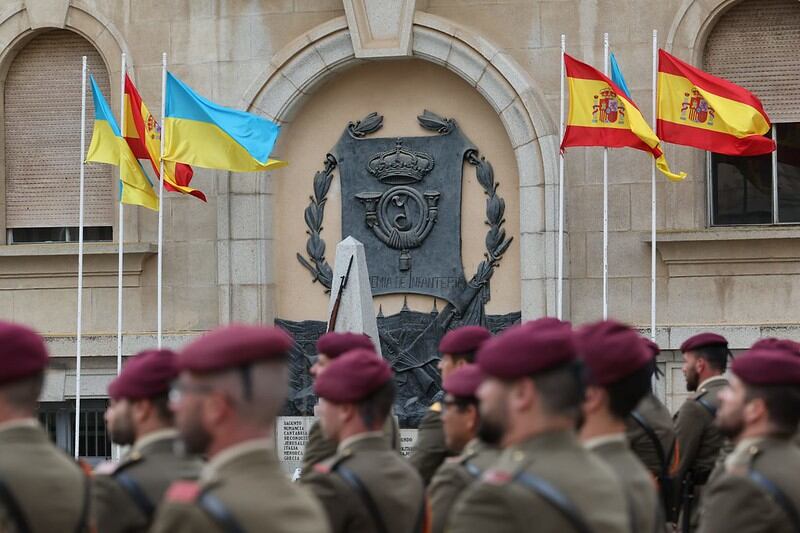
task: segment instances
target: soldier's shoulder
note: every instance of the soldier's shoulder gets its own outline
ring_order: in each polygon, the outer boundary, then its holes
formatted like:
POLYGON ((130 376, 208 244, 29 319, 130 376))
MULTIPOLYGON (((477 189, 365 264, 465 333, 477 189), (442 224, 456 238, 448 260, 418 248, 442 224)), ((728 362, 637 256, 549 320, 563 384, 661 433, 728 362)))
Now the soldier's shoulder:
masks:
POLYGON ((335 453, 334 455, 314 464, 311 470, 311 473, 322 475, 326 475, 334 472, 337 467, 338 466, 351 459, 354 455, 351 450, 343 450, 345 451, 335 453))
POLYGON ((441 403, 437 402, 430 407, 421 420, 419 425, 419 429, 422 430, 428 428, 441 426, 441 414, 442 408, 441 403))

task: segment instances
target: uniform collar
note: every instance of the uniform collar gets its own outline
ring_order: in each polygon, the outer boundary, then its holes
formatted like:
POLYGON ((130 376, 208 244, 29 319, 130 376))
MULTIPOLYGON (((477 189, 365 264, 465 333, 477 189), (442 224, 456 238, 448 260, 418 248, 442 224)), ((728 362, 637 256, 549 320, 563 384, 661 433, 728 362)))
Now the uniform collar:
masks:
POLYGON ((140 452, 149 445, 162 441, 176 439, 178 435, 177 431, 171 427, 166 429, 158 430, 147 434, 138 439, 134 444, 132 448, 132 452, 140 452))
POLYGON ((699 384, 697 388, 698 392, 702 390, 703 388, 708 386, 711 384, 718 382, 725 382, 727 385, 727 378, 722 375, 714 376, 705 380, 699 384))
POLYGON ((201 476, 201 481, 207 481, 215 477, 225 467, 239 458, 252 453, 258 453, 268 457, 274 453, 274 444, 271 438, 260 438, 247 440, 223 450, 213 457, 202 469, 201 476))
POLYGON ((765 435, 764 436, 753 437, 741 439, 736 445, 734 449, 725 459, 725 469, 729 472, 739 467, 749 464, 750 457, 758 451, 758 445, 766 439, 765 435))
POLYGON ((377 438, 383 439, 383 431, 370 431, 368 432, 360 433, 349 437, 345 439, 340 442, 337 448, 337 452, 340 453, 360 442, 366 439, 377 438))
POLYGON ((619 433, 613 433, 590 438, 583 442, 584 447, 589 450, 593 450, 599 447, 609 444, 622 444, 627 446, 627 441, 624 431, 619 433))
POLYGON ((31 417, 25 418, 11 420, 6 422, 0 423, 0 432, 5 431, 21 428, 32 428, 37 429, 41 427, 37 419, 31 417))

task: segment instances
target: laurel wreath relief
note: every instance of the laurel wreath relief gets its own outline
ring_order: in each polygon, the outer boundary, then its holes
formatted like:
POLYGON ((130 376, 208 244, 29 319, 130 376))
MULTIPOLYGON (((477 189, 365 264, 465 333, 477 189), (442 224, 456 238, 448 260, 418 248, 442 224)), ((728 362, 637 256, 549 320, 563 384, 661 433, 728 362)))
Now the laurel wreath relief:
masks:
MULTIPOLYGON (((492 165, 483 157, 478 158, 478 150, 470 150, 466 155, 467 162, 476 168, 477 179, 487 197, 486 204, 486 223, 489 227, 485 240, 486 252, 474 275, 469 283, 472 287, 483 288, 483 303, 489 302, 488 284, 495 270, 514 238, 507 237, 504 227, 505 202, 497 193, 498 184, 495 180, 492 165)), ((306 245, 307 259, 298 252, 297 259, 312 275, 312 282, 318 281, 329 291, 332 281, 332 269, 325 258, 326 245, 321 236, 322 224, 327 196, 333 178, 332 173, 338 163, 332 154, 326 154, 324 170, 316 172, 313 183, 313 195, 304 213, 308 237, 306 245)), ((423 113, 417 117, 421 127, 445 136, 456 128, 455 120, 444 118, 425 109, 423 113)), ((362 138, 382 128, 383 116, 371 113, 359 121, 348 124, 348 132, 355 137, 362 138)))

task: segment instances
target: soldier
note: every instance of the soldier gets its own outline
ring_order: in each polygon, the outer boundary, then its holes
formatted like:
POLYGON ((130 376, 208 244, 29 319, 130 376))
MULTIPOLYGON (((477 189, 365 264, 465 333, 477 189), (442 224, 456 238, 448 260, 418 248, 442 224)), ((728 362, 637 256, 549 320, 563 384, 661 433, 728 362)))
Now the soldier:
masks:
POLYGON ((681 528, 684 533, 696 530, 702 489, 726 444, 725 439, 713 423, 719 406, 719 393, 729 383, 722 374, 726 371, 729 352, 727 340, 718 334, 710 333, 701 333, 686 340, 680 348, 684 359, 683 370, 688 391, 695 392, 681 406, 674 418, 679 453, 675 489, 681 491, 681 497, 676 499, 681 505, 681 528))
MULTIPOLYGON (((421 420, 418 429, 417 440, 410 457, 411 462, 420 473, 426 485, 430 482, 433 475, 449 454, 445 441, 441 417, 442 406, 440 402, 435 402, 421 420)), ((442 354, 438 367, 441 373, 442 382, 446 379, 450 372, 463 365, 473 362, 477 351, 484 342, 491 337, 491 333, 485 328, 478 326, 464 326, 448 332, 440 341, 439 350, 442 354)))
POLYGON ((293 531, 328 532, 324 514, 319 504, 306 490, 290 482, 279 467, 272 438, 275 419, 286 399, 288 377, 287 360, 292 341, 288 334, 277 328, 235 325, 218 329, 189 344, 178 355, 179 378, 171 393, 176 425, 188 453, 205 454, 210 460, 202 469, 199 482, 181 481, 173 483, 159 508, 151 531, 156 533, 239 532, 284 532, 293 531))
POLYGON ((344 354, 329 364, 325 372, 317 378, 314 387, 320 398, 320 419, 324 434, 338 443, 337 454, 314 466, 312 472, 300 481, 310 488, 322 502, 327 512, 329 522, 334 533, 353 532, 403 533, 422 532, 427 520, 424 486, 417 472, 398 454, 390 448, 381 431, 387 416, 389 416, 395 393, 390 365, 372 350, 359 349, 344 354))
POLYGON ((174 428, 168 397, 170 385, 177 376, 176 355, 170 350, 147 350, 128 361, 119 376, 109 384, 108 390, 111 401, 105 413, 106 424, 112 441, 120 445, 132 445, 132 449, 117 466, 98 467, 92 483, 92 518, 95 526, 100 533, 129 533, 146 531, 151 523, 158 504, 173 481, 180 479, 196 479, 200 468, 200 461, 180 453, 177 432, 174 428))
POLYGON ((736 443, 735 450, 725 459, 724 467, 717 471, 704 492, 700 528, 701 533, 743 532, 756 533, 786 533, 800 531, 800 486, 797 475, 800 470, 800 451, 791 440, 797 429, 800 416, 800 359, 792 351, 780 348, 752 348, 733 362, 731 384, 720 393, 720 404, 716 420, 721 432, 736 443))
POLYGON ((585 447, 595 453, 613 469, 622 483, 627 500, 630 520, 630 531, 643 533, 664 532, 665 522, 656 486, 648 471, 629 448, 625 433, 625 419, 637 404, 651 388, 651 379, 654 369, 654 359, 637 332, 619 322, 607 320, 582 327, 576 334, 579 352, 587 369, 588 385, 583 406, 583 421, 580 431, 580 437, 585 447))
POLYGON ((0 321, 0 531, 40 533, 88 531, 89 481, 77 464, 54 445, 35 417, 49 357, 43 339, 27 327, 0 321))
POLYGON ((480 422, 478 401, 476 397, 477 390, 483 378, 483 374, 475 364, 466 364, 452 371, 444 381, 443 387, 446 394, 443 402, 442 419, 446 445, 451 453, 460 455, 446 459, 436 472, 428 488, 432 517, 432 533, 442 533, 453 505, 462 491, 478 478, 495 462, 499 455, 499 450, 492 444, 484 442, 478 436, 480 422))
MULTIPOLYGON (((677 520, 674 499, 674 478, 676 466, 675 461, 678 456, 674 448, 676 441, 672 417, 668 409, 654 394, 651 386, 637 406, 625 420, 627 438, 631 449, 637 456, 658 482, 659 490, 667 520, 673 522, 677 520)), ((660 350, 657 344, 648 338, 642 337, 641 340, 652 355, 654 365, 660 350)))
MULTIPOLYGON (((328 332, 320 337, 316 345, 318 354, 317 359, 309 371, 316 380, 324 371, 330 362, 347 351, 358 349, 374 350, 373 344, 368 335, 348 332, 328 332)), ((309 430, 308 439, 304 452, 301 476, 307 475, 312 469, 314 465, 336 454, 337 445, 335 441, 324 437, 319 421, 317 419, 309 430)), ((400 451, 400 437, 399 428, 394 416, 388 416, 383 429, 386 438, 393 449, 400 451)))
POLYGON ((446 531, 454 533, 487 532, 587 532, 620 533, 629 531, 626 500, 620 483, 610 468, 578 442, 574 430, 580 416, 584 393, 581 364, 577 358, 573 334, 569 325, 549 320, 515 326, 485 343, 478 352, 477 363, 487 376, 478 390, 483 435, 499 435, 503 451, 497 462, 459 498, 450 516, 446 531))

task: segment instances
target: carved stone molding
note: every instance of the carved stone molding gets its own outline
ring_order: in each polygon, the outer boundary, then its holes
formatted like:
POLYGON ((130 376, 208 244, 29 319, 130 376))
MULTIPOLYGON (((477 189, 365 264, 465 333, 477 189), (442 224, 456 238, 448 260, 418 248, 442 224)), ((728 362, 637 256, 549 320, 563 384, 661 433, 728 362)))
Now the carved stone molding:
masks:
POLYGON ((344 8, 356 58, 378 58, 403 57, 411 55, 412 26, 413 22, 416 0, 344 0, 344 8))
MULTIPOLYGON (((0 246, 0 290, 6 289, 77 288, 77 256, 78 246, 75 242, 67 244, 41 244, 0 246)), ((118 258, 117 245, 113 243, 86 243, 84 250, 84 287, 117 287, 118 258)), ((145 243, 126 244, 123 255, 123 287, 140 287, 140 278, 146 259, 156 255, 156 245, 145 243)))

